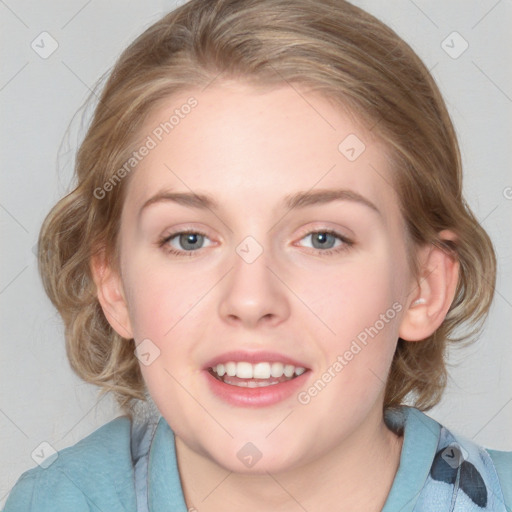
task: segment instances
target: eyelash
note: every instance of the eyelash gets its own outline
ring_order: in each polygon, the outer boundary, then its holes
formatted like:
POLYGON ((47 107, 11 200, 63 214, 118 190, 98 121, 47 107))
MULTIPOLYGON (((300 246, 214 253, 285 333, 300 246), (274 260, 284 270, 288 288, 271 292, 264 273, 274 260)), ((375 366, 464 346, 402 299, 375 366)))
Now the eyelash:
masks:
MULTIPOLYGON (((323 256, 328 256, 346 251, 355 244, 350 240, 336 231, 328 229, 324 229, 322 230, 317 230, 309 231, 302 236, 300 240, 310 235, 319 234, 324 234, 331 235, 340 240, 343 244, 337 248, 333 248, 325 250, 317 249, 313 248, 312 250, 323 256)), ((177 236, 188 233, 201 235, 207 238, 207 235, 203 232, 191 229, 189 230, 183 230, 172 233, 162 238, 158 241, 158 246, 163 249, 168 253, 177 256, 184 256, 193 257, 199 250, 185 251, 179 251, 167 245, 171 240, 177 236)))

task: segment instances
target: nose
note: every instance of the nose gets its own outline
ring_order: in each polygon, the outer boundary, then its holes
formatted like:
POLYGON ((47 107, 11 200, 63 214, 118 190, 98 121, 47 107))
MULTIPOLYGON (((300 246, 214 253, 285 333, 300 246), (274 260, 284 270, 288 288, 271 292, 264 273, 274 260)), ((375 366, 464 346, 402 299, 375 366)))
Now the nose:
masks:
POLYGON ((222 295, 219 305, 219 314, 224 321, 234 325, 239 324, 249 328, 255 328, 260 325, 275 326, 286 320, 290 313, 289 293, 276 263, 272 261, 268 252, 264 250, 253 262, 250 258, 244 257, 242 252, 235 254, 232 269, 223 281, 222 295))

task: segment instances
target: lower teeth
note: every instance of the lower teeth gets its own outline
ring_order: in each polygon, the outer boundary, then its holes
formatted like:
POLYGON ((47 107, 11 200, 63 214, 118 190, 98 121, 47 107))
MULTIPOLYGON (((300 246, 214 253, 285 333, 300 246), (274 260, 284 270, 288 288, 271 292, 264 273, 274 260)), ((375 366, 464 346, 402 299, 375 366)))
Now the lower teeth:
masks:
POLYGON ((272 382, 266 381, 258 381, 252 380, 235 382, 229 381, 224 380, 223 382, 227 384, 236 386, 241 387, 247 387, 251 388, 262 387, 266 387, 280 383, 276 381, 272 382))

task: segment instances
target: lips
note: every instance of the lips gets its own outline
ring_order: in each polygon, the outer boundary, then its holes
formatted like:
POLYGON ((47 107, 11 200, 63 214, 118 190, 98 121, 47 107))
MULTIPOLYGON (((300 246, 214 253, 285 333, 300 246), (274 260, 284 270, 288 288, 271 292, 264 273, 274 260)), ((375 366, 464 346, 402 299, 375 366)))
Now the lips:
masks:
POLYGON ((216 395, 233 405, 252 406, 259 406, 270 405, 286 398, 300 385, 309 369, 305 365, 282 354, 265 352, 250 353, 244 352, 230 352, 214 358, 205 365, 204 372, 207 376, 209 386, 216 395))

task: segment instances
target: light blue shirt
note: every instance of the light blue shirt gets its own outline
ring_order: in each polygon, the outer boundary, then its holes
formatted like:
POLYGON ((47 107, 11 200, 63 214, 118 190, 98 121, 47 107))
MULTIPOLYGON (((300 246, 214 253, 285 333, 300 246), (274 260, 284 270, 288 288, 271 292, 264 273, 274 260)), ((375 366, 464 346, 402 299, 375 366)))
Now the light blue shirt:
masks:
MULTIPOLYGON (((73 446, 60 451, 57 458, 47 468, 37 467, 24 473, 13 488, 5 506, 4 512, 187 512, 178 470, 173 432, 163 417, 138 426, 125 417, 119 417, 105 425, 73 446)), ((455 435, 418 409, 404 406, 393 411, 386 411, 385 422, 395 432, 403 429, 404 437, 399 468, 382 512, 512 512, 512 452, 487 450, 467 439, 455 435)))

